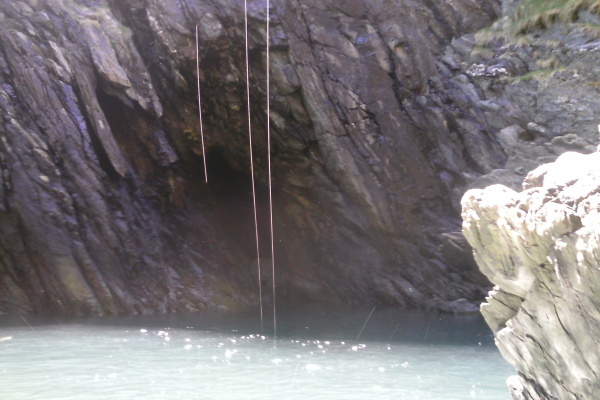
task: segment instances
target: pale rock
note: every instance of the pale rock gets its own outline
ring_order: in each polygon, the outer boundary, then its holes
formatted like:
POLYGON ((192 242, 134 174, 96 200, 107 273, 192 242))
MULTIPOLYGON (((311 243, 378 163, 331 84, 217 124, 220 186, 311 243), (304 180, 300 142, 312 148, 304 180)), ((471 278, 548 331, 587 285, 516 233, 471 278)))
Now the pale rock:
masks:
POLYGON ((600 391, 600 381, 597 375, 600 370, 599 338, 597 334, 600 330, 600 304, 597 293, 600 293, 600 153, 590 154, 565 153, 553 163, 544 165, 531 172, 525 180, 523 192, 518 193, 500 185, 491 186, 485 189, 468 191, 462 199, 463 232, 474 250, 474 255, 481 269, 496 286, 481 307, 481 311, 495 335, 497 344, 502 354, 519 372, 507 381, 514 399, 523 400, 555 400, 595 399, 600 391))
POLYGON ((511 126, 504 128, 500 130, 497 136, 504 151, 508 153, 514 148, 519 145, 520 139, 526 131, 518 125, 511 125, 511 126))
POLYGON ((533 134, 539 136, 545 137, 549 134, 547 129, 544 127, 538 124, 533 122, 529 122, 527 125, 527 130, 533 134))

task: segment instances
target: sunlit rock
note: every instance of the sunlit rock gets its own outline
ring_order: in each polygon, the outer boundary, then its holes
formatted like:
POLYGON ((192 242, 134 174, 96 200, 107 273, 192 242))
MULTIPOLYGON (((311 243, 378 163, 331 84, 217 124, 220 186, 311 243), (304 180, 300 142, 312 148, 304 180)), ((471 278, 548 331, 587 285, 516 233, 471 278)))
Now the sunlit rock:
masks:
POLYGON ((600 393, 600 381, 597 376, 600 369, 599 337, 600 327, 600 211, 600 153, 589 154, 565 153, 555 163, 543 165, 530 173, 523 184, 524 190, 519 193, 499 185, 467 192, 463 198, 463 230, 474 251, 475 257, 481 269, 496 286, 480 309, 495 335, 497 344, 505 358, 516 367, 518 374, 508 380, 514 399, 525 400, 558 399, 562 400, 593 399, 600 393))

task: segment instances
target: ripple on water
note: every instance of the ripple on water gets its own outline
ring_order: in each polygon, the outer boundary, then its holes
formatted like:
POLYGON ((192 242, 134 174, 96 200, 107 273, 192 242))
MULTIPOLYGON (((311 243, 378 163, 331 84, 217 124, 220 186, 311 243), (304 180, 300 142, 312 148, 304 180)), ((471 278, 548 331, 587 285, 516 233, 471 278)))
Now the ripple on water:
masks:
POLYGON ((292 334, 274 341, 267 336, 254 333, 204 331, 187 327, 181 329, 113 325, 95 324, 36 325, 34 332, 28 327, 0 327, 0 400, 36 399, 50 400, 141 399, 347 399, 351 398, 445 400, 510 400, 504 379, 513 372, 493 346, 452 342, 431 342, 363 340, 359 343, 348 338, 356 335, 356 330, 344 338, 326 332, 320 337, 314 331, 310 337, 292 334))

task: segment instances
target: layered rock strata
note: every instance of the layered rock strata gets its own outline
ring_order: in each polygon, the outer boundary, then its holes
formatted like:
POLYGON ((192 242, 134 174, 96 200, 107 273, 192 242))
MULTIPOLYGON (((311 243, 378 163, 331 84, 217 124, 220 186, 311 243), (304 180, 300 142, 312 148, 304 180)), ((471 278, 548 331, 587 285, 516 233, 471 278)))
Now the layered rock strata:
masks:
POLYGON ((587 155, 569 152, 562 155, 553 163, 542 166, 529 173, 523 185, 524 190, 519 193, 498 184, 485 189, 468 191, 462 199, 464 233, 474 250, 475 257, 481 269, 496 286, 480 309, 494 332, 497 344, 505 358, 517 369, 518 375, 511 377, 508 382, 515 400, 556 400, 595 399, 600 391, 600 339, 597 334, 600 327, 600 152, 587 155))
MULTIPOLYGON (((100 314, 162 312, 257 304, 256 271, 250 187, 245 82, 243 2, 206 0, 17 0, 0 3, 0 312, 100 314), (198 23, 200 32, 201 78, 210 183, 204 185, 197 112, 194 29, 198 23)), ((451 38, 490 24, 500 11, 499 0, 405 1, 377 0, 317 1, 273 0, 271 42, 273 157, 277 275, 281 300, 373 303, 450 308, 479 299, 486 282, 468 259, 452 250, 461 223, 456 205, 469 179, 499 167, 505 159, 500 146, 488 132, 486 115, 474 105, 479 93, 455 84, 439 60, 451 38)), ((265 17, 264 2, 248 2, 251 88, 262 256, 268 255, 266 210, 265 17)))

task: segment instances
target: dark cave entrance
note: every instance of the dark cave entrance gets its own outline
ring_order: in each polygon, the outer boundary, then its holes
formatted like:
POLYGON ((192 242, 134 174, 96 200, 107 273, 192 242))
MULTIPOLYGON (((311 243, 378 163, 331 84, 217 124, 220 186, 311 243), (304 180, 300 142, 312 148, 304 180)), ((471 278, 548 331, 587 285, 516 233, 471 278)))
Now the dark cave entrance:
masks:
MULTIPOLYGON (((208 185, 204 181, 201 159, 195 164, 199 167, 194 175, 194 181, 199 182, 200 207, 206 208, 207 214, 217 228, 227 241, 237 246, 250 261, 256 258, 256 237, 252 190, 252 180, 248 160, 248 170, 243 172, 233 168, 227 158, 224 148, 216 146, 207 150, 208 185)), ((257 213, 260 257, 265 258, 270 258, 270 232, 268 186, 255 177, 257 213)), ((278 192, 274 190, 274 208, 281 202, 278 192)))

